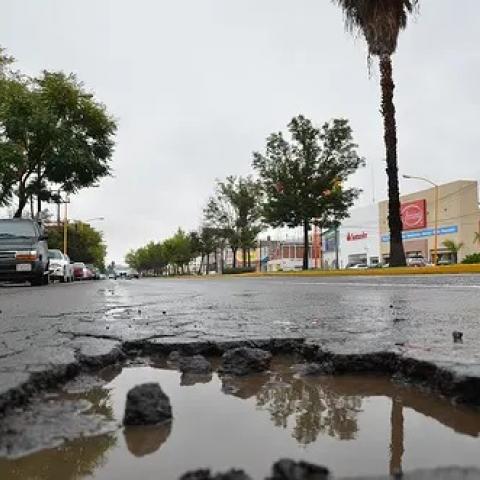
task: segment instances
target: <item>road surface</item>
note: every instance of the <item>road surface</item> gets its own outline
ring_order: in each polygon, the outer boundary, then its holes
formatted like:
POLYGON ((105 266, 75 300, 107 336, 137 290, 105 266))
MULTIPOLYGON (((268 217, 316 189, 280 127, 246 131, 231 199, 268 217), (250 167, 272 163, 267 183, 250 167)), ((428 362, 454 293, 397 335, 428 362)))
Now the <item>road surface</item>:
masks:
POLYGON ((42 287, 0 287, 0 408, 10 392, 29 381, 32 374, 67 368, 81 355, 103 355, 126 342, 140 340, 157 341, 203 339, 215 341, 250 338, 287 337, 309 338, 336 353, 400 350, 403 354, 439 363, 444 362, 480 376, 479 323, 480 301, 480 276, 359 277, 312 278, 298 277, 282 277, 232 278, 111 280, 53 285, 42 287), (452 343, 453 330, 463 331, 463 344, 452 343))

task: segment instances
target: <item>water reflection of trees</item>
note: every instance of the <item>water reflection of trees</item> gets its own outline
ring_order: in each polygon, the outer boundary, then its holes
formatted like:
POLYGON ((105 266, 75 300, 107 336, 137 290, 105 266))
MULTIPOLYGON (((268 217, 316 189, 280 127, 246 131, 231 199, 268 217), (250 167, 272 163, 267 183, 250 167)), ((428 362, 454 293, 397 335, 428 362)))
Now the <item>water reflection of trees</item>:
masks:
POLYGON ((61 447, 42 451, 17 460, 8 460, 0 459, 0 478, 14 480, 24 480, 28 479, 43 480, 59 479, 66 480, 72 480, 92 475, 100 467, 104 464, 106 453, 116 445, 116 437, 112 433, 92 438, 84 438, 73 441, 61 447))
POLYGON ((347 396, 340 394, 321 382, 311 382, 304 379, 291 377, 287 380, 283 378, 278 381, 266 383, 257 394, 257 405, 269 411, 272 420, 276 426, 287 427, 289 418, 294 418, 294 423, 292 435, 298 442, 305 445, 314 442, 321 433, 343 440, 349 440, 354 438, 358 430, 357 417, 362 405, 362 396, 347 396))
POLYGON ((299 443, 306 445, 315 441, 321 433, 343 440, 354 439, 358 431, 357 416, 361 409, 362 403, 362 395, 346 394, 335 390, 336 383, 322 381, 318 379, 298 378, 288 372, 276 373, 272 376, 264 375, 257 375, 246 378, 224 377, 223 382, 223 391, 241 398, 256 397, 257 407, 267 410, 273 423, 279 427, 285 428, 289 427, 289 421, 293 422, 292 429, 292 435, 299 443))

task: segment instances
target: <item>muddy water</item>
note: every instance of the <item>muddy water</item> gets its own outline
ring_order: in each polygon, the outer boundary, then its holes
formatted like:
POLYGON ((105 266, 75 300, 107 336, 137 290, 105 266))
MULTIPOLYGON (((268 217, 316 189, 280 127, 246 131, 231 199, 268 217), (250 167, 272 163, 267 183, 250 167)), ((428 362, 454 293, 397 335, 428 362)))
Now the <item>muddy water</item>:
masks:
POLYGON ((182 377, 177 371, 150 367, 126 368, 96 393, 74 394, 74 398, 87 398, 95 403, 94 411, 121 420, 127 391, 139 382, 158 381, 171 400, 174 416, 173 423, 146 429, 118 429, 114 433, 72 441, 59 448, 44 450, 16 460, 0 460, 0 480, 46 479, 61 480, 92 478, 97 480, 126 479, 175 479, 190 468, 209 467, 216 471, 234 467, 243 468, 255 479, 262 479, 268 474, 272 463, 283 456, 328 465, 337 476, 354 476, 451 465, 480 466, 480 413, 454 406, 414 389, 399 386, 386 379, 375 377, 322 377, 305 379, 297 378, 286 364, 278 364, 271 373, 243 379, 221 379, 215 374, 210 377, 182 377))

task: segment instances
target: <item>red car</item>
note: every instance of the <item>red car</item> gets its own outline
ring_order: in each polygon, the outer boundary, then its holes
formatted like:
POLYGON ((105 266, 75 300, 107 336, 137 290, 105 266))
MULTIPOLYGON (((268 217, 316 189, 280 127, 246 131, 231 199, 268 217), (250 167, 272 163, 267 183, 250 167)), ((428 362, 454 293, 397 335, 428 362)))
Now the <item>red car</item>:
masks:
POLYGON ((85 273, 86 269, 86 267, 84 263, 80 262, 76 262, 73 264, 74 276, 75 280, 82 280, 86 279, 85 273))

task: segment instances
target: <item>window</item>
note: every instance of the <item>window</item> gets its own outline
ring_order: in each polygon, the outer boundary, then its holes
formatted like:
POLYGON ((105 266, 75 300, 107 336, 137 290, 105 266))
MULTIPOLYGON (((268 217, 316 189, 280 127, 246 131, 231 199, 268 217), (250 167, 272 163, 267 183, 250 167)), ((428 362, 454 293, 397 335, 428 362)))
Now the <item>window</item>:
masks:
POLYGON ((23 237, 32 238, 37 236, 37 232, 32 222, 27 221, 9 220, 0 221, 0 237, 23 237))

